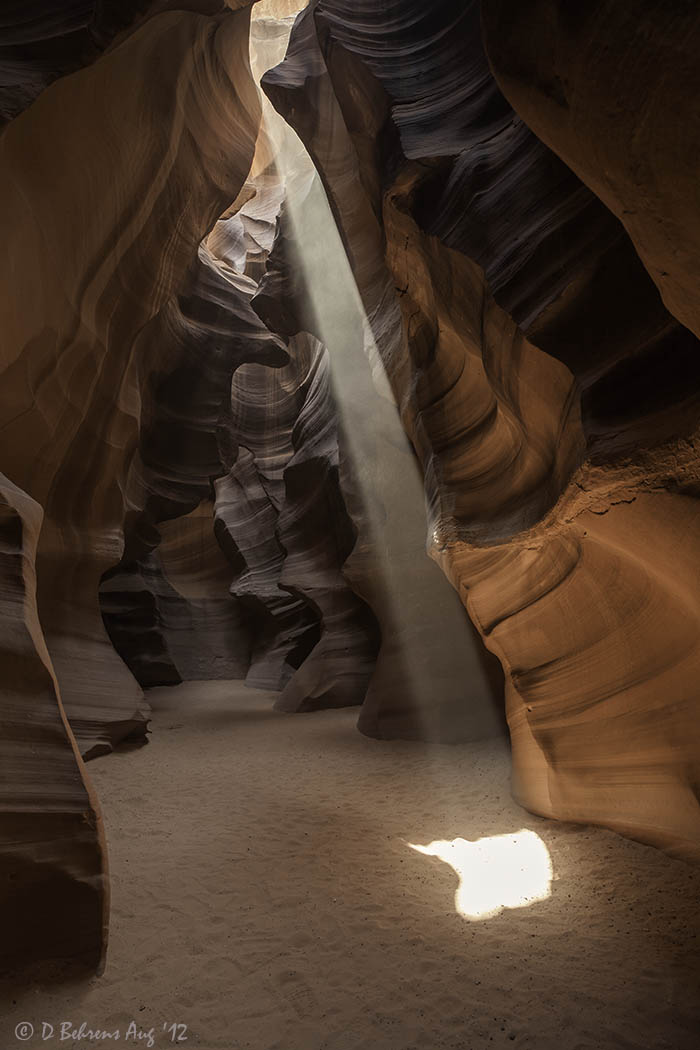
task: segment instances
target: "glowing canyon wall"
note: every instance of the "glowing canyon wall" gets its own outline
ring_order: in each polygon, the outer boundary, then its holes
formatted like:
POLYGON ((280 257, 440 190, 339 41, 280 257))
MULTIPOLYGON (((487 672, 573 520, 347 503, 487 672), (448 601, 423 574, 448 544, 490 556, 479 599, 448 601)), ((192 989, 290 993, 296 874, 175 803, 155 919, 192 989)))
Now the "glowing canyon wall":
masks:
MULTIPOLYGON (((424 472, 431 517, 431 552, 458 590, 487 647, 499 656, 507 678, 507 712, 513 746, 515 795, 528 808, 547 816, 600 822, 692 858, 699 855, 697 670, 700 662, 696 427, 700 357, 687 310, 667 311, 630 218, 626 230, 605 205, 523 122, 500 91, 490 71, 482 41, 480 4, 317 1, 298 19, 285 61, 262 80, 267 94, 305 142, 320 172, 349 254, 375 340, 424 472)), ((548 90, 552 24, 561 27, 561 67, 570 70, 564 47, 574 50, 578 23, 599 28, 606 20, 555 13, 531 21, 529 8, 483 4, 491 45, 507 91, 530 124, 568 160, 567 146, 576 141, 581 172, 595 157, 572 114, 554 106, 548 90)), ((571 75, 593 128, 598 105, 579 53, 571 75)), ((688 34, 688 15, 666 26, 667 34, 688 34)), ((649 111, 661 112, 658 93, 649 111)))
MULTIPOLYGON (((1 720, 8 760, 3 763, 2 853, 12 844, 9 864, 24 888, 18 895, 2 886, 3 966, 16 962, 19 933, 43 898, 45 910, 70 905, 82 936, 73 940, 69 952, 94 962, 103 952, 103 909, 106 894, 99 819, 75 746, 88 757, 108 749, 125 736, 145 731, 149 712, 142 691, 108 641, 97 598, 100 578, 122 558, 130 472, 136 451, 142 391, 139 376, 158 368, 142 335, 185 282, 204 234, 240 191, 251 165, 260 119, 259 97, 248 64, 248 10, 207 15, 183 10, 153 15, 117 46, 83 69, 58 79, 7 125, 0 137, 0 178, 5 249, 2 256, 2 378, 0 385, 3 467, 11 483, 7 500, 8 568, 12 584, 3 625, 3 644, 9 650, 1 720), (39 738, 44 774, 33 790, 27 784, 26 750, 39 738), (18 686, 12 666, 18 649, 29 670, 18 686), (28 828, 26 847, 14 831, 18 825, 28 828)), ((66 953, 65 912, 63 923, 40 926, 32 949, 37 958, 66 953)))
POLYGON ((250 72, 251 5, 204 0, 50 5, 13 5, 0 21, 0 207, 5 249, 0 259, 0 628, 0 910, 4 931, 0 971, 19 964, 20 929, 27 960, 71 957, 98 967, 105 951, 109 883, 100 814, 83 762, 148 731, 148 687, 216 676, 275 691, 282 712, 356 705, 360 730, 375 736, 460 742, 502 733, 503 675, 517 799, 537 814, 604 824, 693 860, 700 860, 700 714, 695 682, 700 671, 699 476, 696 435, 700 392, 696 266, 694 55, 700 19, 687 4, 672 17, 650 2, 639 11, 600 0, 578 15, 556 2, 372 0, 315 0, 294 20, 299 3, 267 0, 254 7, 250 72))
MULTIPOLYGON (((150 710, 143 688, 201 678, 244 679, 248 685, 277 691, 283 712, 363 704, 371 682, 375 713, 364 727, 380 734, 469 738, 502 731, 500 719, 469 623, 443 576, 424 557, 426 523, 422 487, 392 511, 394 524, 410 508, 412 531, 404 554, 430 579, 437 620, 420 614, 421 586, 411 613, 417 647, 449 684, 449 695, 430 719, 431 681, 415 704, 399 655, 406 638, 393 638, 374 575, 378 566, 355 465, 344 446, 327 349, 314 334, 314 320, 288 328, 267 317, 260 295, 262 279, 280 278, 279 304, 302 316, 306 297, 284 252, 281 214, 288 187, 276 164, 274 136, 261 126, 262 100, 249 66, 250 9, 207 2, 176 10, 172 4, 78 7, 62 21, 47 10, 9 12, 0 63, 5 126, 0 142, 4 253, 0 403, 4 488, 2 771, 0 822, 0 907, 6 932, 0 962, 2 972, 25 961, 71 958, 95 968, 104 958, 108 904, 106 851, 99 811, 82 761, 108 752, 126 738, 145 740, 150 710), (377 715, 389 705, 399 722, 377 715)), ((281 58, 293 20, 267 3, 253 40, 263 68, 281 58)), ((367 425, 381 426, 381 408, 360 343, 367 425)), ((413 455, 404 449, 392 468, 395 486, 413 455)), ((379 484, 376 514, 386 515, 389 497, 379 484)))

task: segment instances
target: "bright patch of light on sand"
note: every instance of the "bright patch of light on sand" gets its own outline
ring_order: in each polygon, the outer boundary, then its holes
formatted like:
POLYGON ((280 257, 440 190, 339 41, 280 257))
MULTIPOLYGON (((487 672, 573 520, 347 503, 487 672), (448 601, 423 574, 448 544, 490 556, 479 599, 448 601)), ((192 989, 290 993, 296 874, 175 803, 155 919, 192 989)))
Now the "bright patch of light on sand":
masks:
POLYGON ((455 895, 455 906, 457 913, 468 919, 484 919, 497 915, 504 909, 525 907, 548 898, 551 892, 552 866, 548 848, 536 833, 523 829, 514 833, 483 838, 473 841, 457 838, 453 840, 436 840, 425 846, 408 843, 411 848, 425 855, 438 857, 453 868, 460 880, 455 895))

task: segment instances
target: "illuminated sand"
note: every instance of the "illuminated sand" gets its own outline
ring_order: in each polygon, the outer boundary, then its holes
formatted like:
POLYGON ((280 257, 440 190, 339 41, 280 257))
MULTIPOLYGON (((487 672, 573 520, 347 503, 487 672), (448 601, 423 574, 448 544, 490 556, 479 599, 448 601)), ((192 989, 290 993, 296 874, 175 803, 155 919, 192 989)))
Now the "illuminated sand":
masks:
MULTIPOLYGON (((292 717, 270 710, 270 696, 230 683, 209 683, 153 692, 154 730, 148 746, 97 760, 88 767, 103 801, 113 880, 112 932, 105 975, 82 986, 22 993, 0 1023, 0 1046, 17 1046, 12 1033, 19 1021, 75 1021, 124 1031, 131 1020, 161 1032, 155 1046, 166 1046, 163 1022, 186 1023, 189 1050, 389 1050, 508 1047, 542 1050, 608 1050, 613 1047, 695 1050, 700 1017, 697 938, 700 871, 607 831, 548 822, 531 817, 508 798, 508 755, 499 743, 451 747, 371 740, 353 730, 357 712, 345 709, 292 717), (536 864, 553 867, 550 897, 521 908, 512 899, 496 917, 469 921, 454 910, 458 880, 452 866, 409 847, 459 840, 490 842, 491 874, 512 894, 522 885, 522 859, 533 846, 536 864)), ((22 1044, 28 1046, 74 1046, 70 1041, 22 1044)), ((81 1048, 116 1044, 80 1042, 81 1048)))

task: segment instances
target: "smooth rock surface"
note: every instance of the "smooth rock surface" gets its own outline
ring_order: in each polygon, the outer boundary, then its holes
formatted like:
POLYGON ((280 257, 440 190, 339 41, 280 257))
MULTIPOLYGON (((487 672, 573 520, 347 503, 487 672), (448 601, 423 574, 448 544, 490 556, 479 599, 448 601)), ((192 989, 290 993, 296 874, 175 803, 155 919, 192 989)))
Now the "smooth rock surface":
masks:
POLYGON ((44 508, 45 517, 37 555, 39 612, 68 716, 84 754, 96 754, 130 733, 144 732, 148 711, 139 688, 111 647, 96 603, 99 579, 121 559, 125 480, 134 447, 139 409, 137 335, 182 283, 204 233, 242 186, 252 159, 260 110, 247 62, 248 12, 210 18, 183 11, 155 16, 117 48, 86 69, 57 81, 7 127, 0 141, 0 181, 7 251, 3 255, 3 286, 13 291, 2 303, 3 353, 0 399, 5 471, 44 508), (164 66, 156 88, 144 96, 134 70, 164 66))
POLYGON ((207 16, 181 10, 155 15, 115 48, 85 68, 52 83, 0 135, 0 192, 4 249, 0 263, 2 347, 0 351, 0 419, 3 469, 11 480, 6 512, 8 585, 5 591, 3 668, 10 748, 3 791, 2 866, 12 883, 10 896, 3 878, 2 907, 6 917, 4 951, 16 965, 62 958, 98 967, 106 934, 106 861, 96 802, 89 793, 74 742, 86 758, 106 752, 126 736, 145 734, 149 710, 143 693, 111 645, 97 604, 100 578, 122 558, 128 472, 135 452, 146 362, 139 359, 138 337, 183 285, 203 235, 241 190, 252 161, 260 116, 257 88, 249 75, 247 10, 207 16), (144 76, 159 71, 148 92, 143 89, 144 76))
POLYGON ((35 556, 42 523, 41 507, 0 474, 0 627, 2 639, 3 685, 0 703, 0 921, 3 933, 0 943, 0 975, 14 972, 27 963, 70 960, 89 969, 99 967, 104 958, 108 911, 108 886, 104 837, 99 806, 88 780, 62 705, 59 688, 39 621, 36 600, 35 556))
POLYGON ((605 207, 518 119, 492 79, 481 40, 480 5, 316 1, 296 22, 286 60, 263 79, 266 92, 304 140, 319 170, 345 243, 381 359, 422 466, 429 503, 429 544, 505 671, 518 798, 537 813, 608 824, 689 857, 699 857, 697 700, 693 693, 699 608, 694 585, 677 591, 700 540, 694 499, 699 475, 696 447, 698 340, 666 312, 625 231, 605 207), (670 608, 683 609, 680 636, 671 626, 670 608))
POLYGON ((630 5, 607 0, 596 0, 577 11, 553 0, 538 0, 525 6, 514 0, 490 0, 483 4, 485 38, 494 71, 505 94, 532 130, 555 151, 622 221, 671 314, 700 336, 700 301, 696 277, 700 263, 700 222, 697 205, 697 161, 700 148, 700 119, 695 102, 700 85, 697 52, 700 41, 700 13, 693 2, 663 3, 646 0, 630 5))

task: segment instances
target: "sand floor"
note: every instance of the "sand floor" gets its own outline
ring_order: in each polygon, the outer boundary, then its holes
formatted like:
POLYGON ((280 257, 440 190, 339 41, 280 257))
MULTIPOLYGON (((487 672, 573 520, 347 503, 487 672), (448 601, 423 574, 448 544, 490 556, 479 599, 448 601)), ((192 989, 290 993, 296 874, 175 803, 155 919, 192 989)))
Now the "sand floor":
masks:
MULTIPOLYGON (((355 731, 356 710, 289 716, 270 711, 271 696, 231 683, 192 684, 153 692, 153 730, 149 745, 96 760, 88 766, 102 800, 109 842, 113 890, 110 946, 105 974, 100 979, 13 992, 14 1003, 0 1020, 0 1048, 148 1046, 167 1047, 175 1034, 187 1050, 372 1050, 526 1048, 537 1050, 696 1050, 700 1045, 700 870, 607 831, 539 820, 518 807, 508 796, 508 753, 501 743, 452 747, 369 740, 355 731), (509 908, 487 919, 471 919, 456 911, 455 894, 461 883, 452 865, 407 845, 507 835, 506 844, 524 828, 541 862, 545 843, 553 869, 551 896, 529 906, 509 908), (120 1040, 60 1038, 62 1021, 120 1034, 120 1040), (34 1024, 35 1037, 20 1043, 13 1033, 20 1021, 34 1024), (55 1026, 52 1039, 40 1039, 42 1021, 55 1026), (132 1020, 141 1039, 126 1038, 132 1020)), ((486 886, 473 883, 483 866, 484 849, 469 854, 459 899, 463 911, 479 911, 473 894, 496 892, 506 864, 505 892, 517 890, 523 856, 515 845, 486 867, 486 886)))

